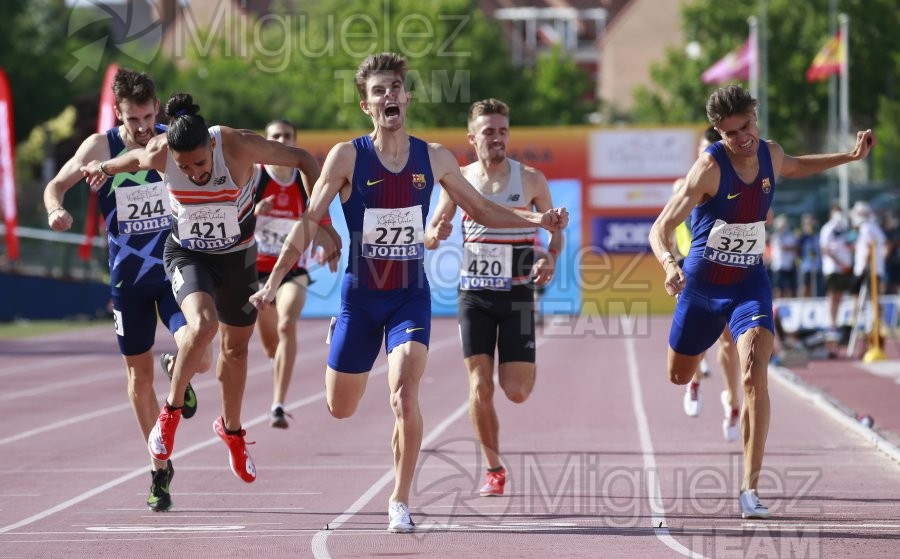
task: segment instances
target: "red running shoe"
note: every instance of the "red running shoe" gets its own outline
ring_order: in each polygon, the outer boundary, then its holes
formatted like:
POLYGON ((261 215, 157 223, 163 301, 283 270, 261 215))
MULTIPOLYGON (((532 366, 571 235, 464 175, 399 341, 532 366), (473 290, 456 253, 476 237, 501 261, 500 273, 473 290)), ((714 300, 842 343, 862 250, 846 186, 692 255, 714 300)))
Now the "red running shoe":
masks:
POLYGON ((148 438, 148 449, 153 458, 160 460, 168 460, 174 448, 174 439, 176 430, 182 414, 181 409, 169 410, 166 404, 164 404, 156 422, 148 438))
POLYGON ((504 492, 504 488, 506 480, 506 476, 505 469, 496 472, 488 471, 485 478, 484 484, 479 491, 480 496, 502 496, 504 492))
POLYGON ((242 429, 239 434, 228 434, 225 429, 223 419, 220 415, 214 422, 213 427, 215 433, 225 442, 228 447, 230 458, 230 465, 233 473, 242 480, 248 483, 252 483, 256 478, 256 471, 252 458, 246 448, 246 444, 255 444, 245 442, 246 431, 242 429))

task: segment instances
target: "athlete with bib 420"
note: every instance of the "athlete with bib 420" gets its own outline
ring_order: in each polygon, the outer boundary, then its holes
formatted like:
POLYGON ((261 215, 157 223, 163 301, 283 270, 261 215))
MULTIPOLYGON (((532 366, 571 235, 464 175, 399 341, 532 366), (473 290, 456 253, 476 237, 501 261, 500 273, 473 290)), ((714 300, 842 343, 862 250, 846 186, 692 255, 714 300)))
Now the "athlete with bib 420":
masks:
POLYGON ((215 420, 213 429, 229 448, 231 470, 236 476, 249 483, 256 479, 256 470, 246 446, 240 416, 247 371, 248 344, 257 316, 256 309, 246 301, 257 285, 254 202, 253 195, 258 164, 282 165, 300 168, 305 180, 311 182, 318 178, 318 166, 313 157, 304 150, 268 140, 250 131, 218 126, 208 127, 190 95, 178 92, 167 101, 165 111, 170 120, 167 132, 150 140, 145 147, 104 162, 93 161, 81 168, 91 185, 96 184, 115 174, 148 170, 162 171, 174 219, 165 247, 164 260, 176 299, 187 320, 187 343, 181 349, 175 362, 169 394, 148 439, 148 448, 154 459, 165 460, 173 451, 175 433, 182 414, 183 392, 196 367, 196 363, 218 332, 221 342, 216 371, 222 394, 222 415, 215 420))
POLYGON ((371 368, 384 342, 387 351, 390 400, 395 418, 392 445, 394 450, 395 484, 388 503, 389 531, 406 533, 415 529, 407 506, 422 438, 422 420, 418 398, 420 381, 425 369, 431 322, 430 290, 423 266, 425 223, 433 184, 440 182, 453 200, 478 221, 494 227, 522 227, 539 225, 553 231, 566 226, 567 210, 554 208, 542 214, 528 211, 517 213, 481 197, 461 174, 455 157, 447 148, 410 136, 405 129, 405 117, 411 95, 405 88, 407 60, 394 52, 371 55, 359 66, 356 77, 361 109, 373 120, 374 132, 334 146, 327 156, 320 179, 314 187, 310 206, 289 234, 277 262, 263 288, 249 300, 259 308, 270 304, 282 279, 303 251, 332 200, 339 195, 351 237, 349 262, 342 285, 340 314, 334 327, 326 372, 326 396, 328 409, 335 418, 351 417, 363 395, 371 368))
POLYGON ((741 430, 744 448, 744 470, 739 497, 739 507, 744 518, 765 518, 770 511, 758 501, 757 489, 769 424, 770 405, 767 387, 767 368, 773 348, 774 331, 771 287, 762 260, 765 243, 765 222, 778 177, 794 178, 815 174, 839 165, 864 159, 875 142, 871 130, 857 132, 856 148, 846 153, 789 156, 776 142, 760 139, 756 113, 757 101, 739 86, 732 85, 717 90, 708 99, 706 110, 709 121, 723 137, 722 141, 711 145, 690 169, 685 186, 673 195, 652 227, 649 239, 652 249, 666 272, 665 288, 670 295, 678 297, 669 338, 668 369, 670 381, 681 386, 690 382, 704 351, 712 345, 727 325, 730 329, 738 346, 744 398, 741 414, 741 430), (668 249, 672 231, 691 214, 693 239, 682 270, 668 249))

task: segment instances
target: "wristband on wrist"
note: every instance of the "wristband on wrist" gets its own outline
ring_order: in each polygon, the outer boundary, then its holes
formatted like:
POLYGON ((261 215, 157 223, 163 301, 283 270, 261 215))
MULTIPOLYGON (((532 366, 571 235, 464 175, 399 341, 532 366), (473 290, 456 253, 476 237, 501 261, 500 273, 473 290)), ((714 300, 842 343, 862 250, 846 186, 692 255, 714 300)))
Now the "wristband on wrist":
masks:
POLYGON ((661 255, 659 259, 660 263, 664 266, 667 261, 674 261, 674 258, 671 252, 667 251, 661 255))
POLYGON ((323 225, 328 225, 332 224, 332 220, 331 220, 330 216, 324 216, 318 223, 318 225, 322 226, 323 225))
POLYGON ((98 167, 101 173, 105 176, 109 178, 113 178, 113 175, 107 172, 103 167, 104 162, 99 162, 98 167))
POLYGON ((65 209, 61 206, 59 206, 52 209, 47 212, 48 217, 52 215, 56 212, 60 210, 64 210, 65 209))
POLYGON ((546 251, 551 255, 556 256, 559 254, 559 250, 554 248, 550 248, 546 251))

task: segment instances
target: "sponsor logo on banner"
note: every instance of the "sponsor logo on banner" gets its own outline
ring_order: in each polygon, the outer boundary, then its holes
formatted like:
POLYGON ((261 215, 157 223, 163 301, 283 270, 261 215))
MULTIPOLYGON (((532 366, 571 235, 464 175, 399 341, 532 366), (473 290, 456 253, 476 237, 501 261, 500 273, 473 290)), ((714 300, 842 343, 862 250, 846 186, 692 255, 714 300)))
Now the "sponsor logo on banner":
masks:
POLYGON ((673 178, 683 176, 690 168, 696 158, 697 135, 695 130, 680 128, 670 129, 646 129, 598 131, 590 135, 589 145, 590 177, 607 179, 673 178))
POLYGON ((643 218, 593 218, 592 223, 592 246, 596 249, 611 253, 638 253, 645 252, 650 250, 648 238, 654 219, 649 217, 643 218))
MULTIPOLYGON (((823 298, 793 298, 789 299, 775 299, 775 305, 782 328, 787 334, 805 330, 825 330, 830 328, 830 321, 827 301, 823 298)), ((889 324, 898 315, 900 304, 900 296, 881 296, 880 301, 882 321, 889 324)), ((855 297, 845 296, 839 305, 836 322, 838 326, 849 326, 853 324, 853 310, 855 297)), ((858 319, 869 328, 872 321, 871 305, 867 303, 858 319)))
POLYGON ((672 194, 672 184, 668 183, 600 184, 592 184, 589 191, 589 203, 591 208, 602 209, 662 208, 668 201, 672 194))

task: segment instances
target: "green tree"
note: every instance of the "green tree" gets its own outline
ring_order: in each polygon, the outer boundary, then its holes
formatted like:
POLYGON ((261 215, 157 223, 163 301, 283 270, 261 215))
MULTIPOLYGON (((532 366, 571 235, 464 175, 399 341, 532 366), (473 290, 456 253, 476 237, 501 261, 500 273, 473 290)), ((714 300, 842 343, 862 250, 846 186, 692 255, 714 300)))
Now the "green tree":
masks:
POLYGON ((73 55, 81 48, 101 36, 105 27, 90 25, 81 33, 69 35, 68 26, 72 12, 59 0, 4 0, 0 5, 0 65, 8 75, 13 97, 16 140, 20 141, 27 137, 34 126, 55 116, 75 98, 87 94, 95 94, 102 78, 94 72, 82 72, 71 82, 65 78, 77 61, 73 55))
POLYGON ((516 123, 541 124, 581 123, 592 107, 583 101, 592 86, 584 73, 559 51, 541 59, 533 70, 514 67, 498 22, 486 19, 474 0, 438 0, 428 3, 412 0, 366 3, 343 0, 327 0, 302 5, 303 11, 287 11, 256 20, 244 26, 225 22, 192 42, 190 55, 178 64, 178 72, 155 71, 162 92, 187 91, 193 94, 209 121, 257 129, 274 116, 289 118, 304 129, 367 129, 371 123, 361 111, 353 77, 364 56, 385 50, 406 54, 410 64, 407 87, 413 92, 413 107, 408 116, 412 127, 462 126, 469 104, 478 99, 497 96, 512 105, 516 123))

